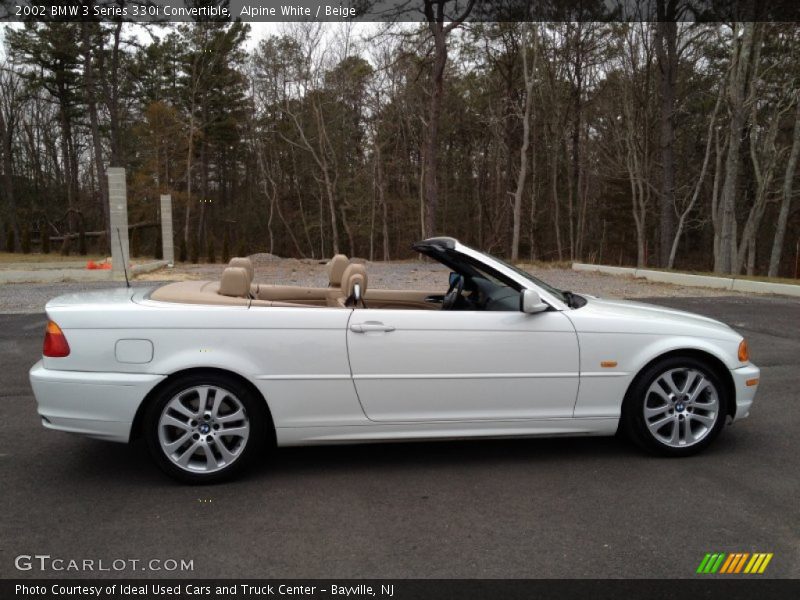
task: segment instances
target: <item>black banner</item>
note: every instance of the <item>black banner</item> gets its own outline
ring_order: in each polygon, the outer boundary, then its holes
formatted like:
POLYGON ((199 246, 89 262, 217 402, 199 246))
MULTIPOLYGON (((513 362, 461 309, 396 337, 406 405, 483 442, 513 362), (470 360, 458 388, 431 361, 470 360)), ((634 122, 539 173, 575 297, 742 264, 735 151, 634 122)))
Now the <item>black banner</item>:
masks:
MULTIPOLYGON (((291 21, 358 22, 421 22, 427 20, 425 8, 433 2, 431 15, 436 15, 437 2, 429 0, 143 0, 0 0, 0 21, 108 21, 153 22, 202 21, 285 22, 291 21)), ((652 0, 445 0, 443 17, 446 21, 461 20, 469 22, 524 21, 564 22, 568 21, 633 22, 662 20, 696 22, 763 21, 800 22, 800 2, 792 0, 666 0, 662 3, 652 0)))
POLYGON ((647 598, 653 600, 713 600, 717 598, 727 600, 780 599, 800 597, 800 580, 775 580, 740 576, 723 579, 637 580, 417 580, 410 579, 382 580, 163 580, 66 579, 8 580, 0 581, 0 598, 7 600, 29 599, 33 600, 98 599, 104 600, 157 599, 185 600, 214 599, 256 600, 269 598, 334 600, 338 599, 359 600, 379 599, 384 600, 438 599, 481 600, 492 598, 512 599, 565 600, 573 599, 592 600, 647 598))

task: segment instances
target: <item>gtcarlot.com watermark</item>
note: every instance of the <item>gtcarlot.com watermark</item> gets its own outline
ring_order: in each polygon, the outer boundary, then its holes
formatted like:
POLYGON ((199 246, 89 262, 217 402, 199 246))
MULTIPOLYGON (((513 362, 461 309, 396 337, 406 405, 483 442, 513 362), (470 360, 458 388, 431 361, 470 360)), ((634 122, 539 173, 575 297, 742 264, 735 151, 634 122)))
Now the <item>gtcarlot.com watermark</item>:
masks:
POLYGON ((194 560, 166 558, 141 559, 125 558, 106 559, 98 558, 68 558, 53 556, 45 554, 20 554, 14 560, 15 569, 21 571, 58 572, 109 572, 132 571, 171 572, 187 572, 194 571, 194 560))

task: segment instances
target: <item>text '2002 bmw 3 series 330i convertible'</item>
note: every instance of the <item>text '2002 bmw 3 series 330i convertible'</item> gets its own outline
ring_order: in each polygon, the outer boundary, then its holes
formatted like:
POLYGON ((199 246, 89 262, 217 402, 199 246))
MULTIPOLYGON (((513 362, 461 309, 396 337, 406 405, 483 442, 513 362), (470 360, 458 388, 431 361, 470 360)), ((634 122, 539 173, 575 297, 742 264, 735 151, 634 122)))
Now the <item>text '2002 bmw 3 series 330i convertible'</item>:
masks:
POLYGON ((708 447, 727 422, 748 416, 758 383, 759 369, 750 362, 746 340, 727 325, 701 316, 660 307, 560 291, 505 262, 444 236, 415 243, 414 249, 451 270, 440 290, 371 289, 366 268, 338 254, 328 264, 329 286, 317 288, 256 283, 249 259, 234 258, 217 281, 184 281, 153 288, 126 288, 61 296, 48 303, 43 357, 29 372, 44 427, 120 442, 144 438, 156 463, 171 476, 190 483, 214 482, 238 473, 270 446, 471 438, 625 434, 645 450, 667 456, 687 456, 708 447))

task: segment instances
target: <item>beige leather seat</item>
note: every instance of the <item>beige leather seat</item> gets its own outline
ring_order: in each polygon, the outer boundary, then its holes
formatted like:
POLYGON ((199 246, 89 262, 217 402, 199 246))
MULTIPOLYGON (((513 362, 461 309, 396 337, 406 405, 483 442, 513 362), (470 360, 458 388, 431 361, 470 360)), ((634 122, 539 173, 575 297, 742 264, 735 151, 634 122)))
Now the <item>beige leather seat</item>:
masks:
POLYGON ((360 302, 362 307, 366 308, 364 301, 364 296, 367 290, 367 275, 366 270, 363 264, 350 264, 345 270, 342 275, 340 287, 337 294, 328 297, 328 305, 335 307, 355 307, 356 303, 355 298, 356 285, 360 290, 360 302))
POLYGON ((337 254, 326 264, 326 268, 329 280, 329 287, 336 288, 341 287, 342 277, 349 264, 349 260, 347 256, 342 254, 337 254))
POLYGON ((252 262, 249 258, 245 257, 235 257, 230 259, 228 267, 239 267, 243 268, 247 271, 249 278, 251 284, 254 279, 254 268, 252 262))
POLYGON ((250 278, 246 269, 242 267, 227 267, 223 272, 218 291, 218 294, 225 296, 243 298, 250 298, 250 278))

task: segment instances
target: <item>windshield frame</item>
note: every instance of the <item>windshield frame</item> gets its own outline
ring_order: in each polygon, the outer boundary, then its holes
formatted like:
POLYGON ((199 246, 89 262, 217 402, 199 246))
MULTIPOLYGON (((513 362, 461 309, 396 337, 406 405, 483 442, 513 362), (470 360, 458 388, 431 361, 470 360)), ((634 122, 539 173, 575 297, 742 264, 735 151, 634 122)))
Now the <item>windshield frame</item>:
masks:
POLYGON ((562 291, 542 281, 526 272, 487 253, 472 248, 463 244, 452 238, 434 238, 421 241, 413 245, 413 249, 426 255, 452 269, 452 263, 456 263, 459 256, 479 262, 487 269, 497 274, 499 278, 512 281, 521 289, 532 289, 538 292, 542 300, 556 310, 563 311, 570 308, 565 296, 562 291))

